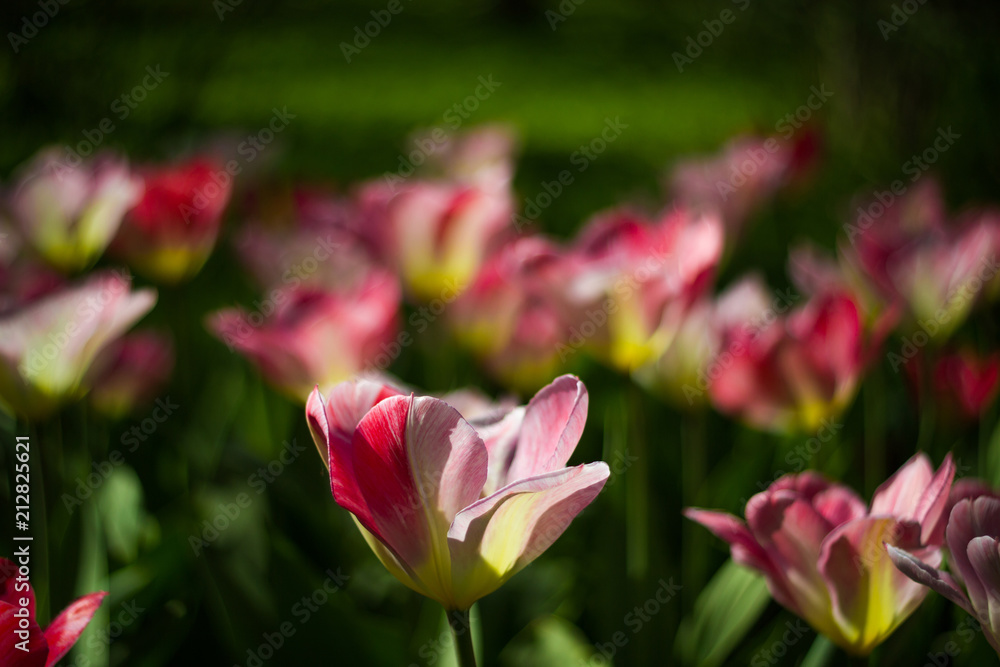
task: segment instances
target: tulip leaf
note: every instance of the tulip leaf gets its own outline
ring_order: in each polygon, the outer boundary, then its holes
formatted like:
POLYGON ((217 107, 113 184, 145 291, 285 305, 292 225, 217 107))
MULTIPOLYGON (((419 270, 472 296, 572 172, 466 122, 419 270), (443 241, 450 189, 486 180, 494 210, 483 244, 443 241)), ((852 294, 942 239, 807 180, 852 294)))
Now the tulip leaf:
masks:
POLYGON ((683 664, 713 667, 721 664, 756 621, 770 600, 770 595, 762 576, 729 560, 717 573, 707 585, 696 601, 693 612, 682 623, 677 636, 676 649, 683 664))
POLYGON ((835 652, 836 648, 834 644, 823 635, 818 635, 812 645, 801 666, 802 667, 825 667, 829 662, 831 655, 835 652))

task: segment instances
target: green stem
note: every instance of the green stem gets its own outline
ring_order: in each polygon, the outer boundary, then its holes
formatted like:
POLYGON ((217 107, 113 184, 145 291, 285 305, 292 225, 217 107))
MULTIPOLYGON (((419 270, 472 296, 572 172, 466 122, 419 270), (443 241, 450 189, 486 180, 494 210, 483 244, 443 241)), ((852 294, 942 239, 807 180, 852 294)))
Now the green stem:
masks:
POLYGON ((863 390, 864 408, 864 456, 865 460, 864 473, 864 488, 868 494, 872 493, 885 478, 885 415, 884 384, 880 370, 876 367, 871 369, 863 390))
POLYGON ((642 420, 641 408, 642 394, 638 387, 630 382, 627 401, 623 408, 628 420, 626 429, 627 437, 623 444, 627 462, 630 445, 636 461, 628 473, 628 479, 625 483, 626 495, 626 572, 632 580, 641 584, 645 579, 648 569, 649 539, 649 499, 648 452, 646 440, 641 428, 642 420))
POLYGON ((457 661, 458 667, 477 667, 471 625, 470 610, 453 610, 446 613, 454 637, 457 655, 457 661))

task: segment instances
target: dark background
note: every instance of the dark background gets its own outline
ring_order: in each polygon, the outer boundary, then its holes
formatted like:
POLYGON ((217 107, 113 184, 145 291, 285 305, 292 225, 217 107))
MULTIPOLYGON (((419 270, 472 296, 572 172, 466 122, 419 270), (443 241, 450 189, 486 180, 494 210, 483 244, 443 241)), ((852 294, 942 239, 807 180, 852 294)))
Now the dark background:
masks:
MULTIPOLYGON (((854 200, 903 177, 902 165, 949 126, 962 137, 933 165, 952 210, 995 200, 1000 176, 1000 50, 995 46, 1000 4, 980 2, 924 2, 898 29, 884 36, 878 21, 891 21, 893 2, 732 2, 686 3, 586 0, 552 30, 546 11, 560 11, 558 3, 401 0, 404 9, 348 64, 340 48, 388 2, 242 2, 220 16, 212 0, 144 2, 69 1, 15 53, 7 35, 0 54, 0 179, 46 144, 77 145, 108 116, 116 128, 100 141, 140 162, 168 159, 206 145, 231 152, 282 108, 296 117, 237 180, 243 198, 261 183, 320 182, 342 187, 395 170, 414 130, 448 125, 443 114, 475 91, 480 75, 502 83, 462 126, 505 121, 521 133, 521 153, 515 185, 520 196, 533 198, 612 117, 629 127, 541 216, 542 229, 566 237, 592 212, 625 201, 661 203, 663 171, 683 156, 716 151, 733 135, 752 132, 767 136, 821 84, 833 94, 810 122, 823 139, 822 163, 810 183, 785 193, 759 216, 722 273, 721 285, 751 267, 763 271, 775 289, 788 285, 785 268, 788 244, 805 237, 831 248, 854 200), (726 8, 737 17, 680 73, 673 57, 726 8), (170 73, 122 120, 113 102, 142 82, 147 66, 170 73)), ((160 303, 147 322, 174 330, 179 360, 169 395, 180 406, 86 505, 69 514, 49 488, 53 606, 56 610, 94 582, 112 591, 90 632, 116 635, 105 658, 112 665, 248 665, 248 656, 287 620, 296 631, 266 664, 427 665, 443 627, 438 608, 396 583, 370 554, 345 512, 335 506, 298 408, 276 394, 201 326, 205 312, 256 296, 226 240, 192 284, 160 292, 160 303), (188 538, 244 492, 253 503, 198 557, 188 538), (248 478, 293 438, 308 449, 259 496, 248 478), (294 606, 339 567, 350 583, 302 622, 294 606), (132 602, 144 610, 117 633, 114 620, 132 602)), ((714 414, 681 415, 607 370, 587 365, 579 370, 593 397, 587 431, 573 462, 613 458, 625 449, 639 457, 541 560, 477 606, 486 665, 575 665, 624 629, 630 642, 616 653, 615 664, 695 664, 675 650, 675 636, 709 578, 728 556, 722 544, 680 518, 682 503, 735 510, 781 467, 786 452, 803 442, 752 432, 714 414), (682 592, 633 634, 625 616, 653 595, 662 579, 682 584, 682 592), (685 437, 706 441, 702 472, 683 454, 685 437)), ((914 452, 918 421, 902 380, 884 362, 845 418, 845 429, 810 463, 869 495, 880 478, 863 468, 865 435, 873 409, 884 417, 884 469, 891 472, 914 452)), ((37 443, 61 439, 65 479, 87 474, 145 414, 120 423, 101 422, 80 405, 36 432, 37 443)), ((875 654, 882 664, 920 664, 952 638, 964 615, 934 596, 875 654)), ((391 369, 406 381, 435 392, 471 383, 498 389, 435 336, 426 336, 391 369)), ((965 431, 940 431, 928 442, 935 464, 952 446, 967 465, 962 474, 988 475, 986 449, 995 419, 965 431)), ((733 638, 732 664, 748 664, 780 636, 795 617, 772 603, 733 638)), ((0 8, 5 35, 41 11, 38 3, 17 1, 0 8)), ((994 659, 984 639, 961 645, 955 665, 994 659)), ((987 346, 988 323, 975 322, 958 335, 987 346)), ((797 664, 815 638, 811 631, 780 663, 797 664)), ((240 207, 234 205, 227 229, 238 227, 240 207)), ((452 661, 449 644, 436 665, 452 661)), ((735 617, 743 603, 730 593, 735 617)))

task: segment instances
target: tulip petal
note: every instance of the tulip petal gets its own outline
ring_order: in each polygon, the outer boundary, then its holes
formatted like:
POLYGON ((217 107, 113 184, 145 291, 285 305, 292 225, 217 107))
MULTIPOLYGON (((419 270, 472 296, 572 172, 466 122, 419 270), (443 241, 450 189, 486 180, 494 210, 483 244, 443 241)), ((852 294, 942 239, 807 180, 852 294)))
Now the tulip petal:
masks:
POLYGON ((994 536, 1000 535, 1000 500, 990 497, 978 497, 980 498, 960 500, 955 506, 947 523, 946 538, 953 570, 964 583, 973 608, 981 611, 986 609, 988 605, 987 592, 988 584, 980 579, 971 561, 968 551, 969 544, 976 538, 983 535, 994 536))
POLYGON ((437 398, 416 397, 391 396, 373 407, 358 425, 353 438, 353 464, 358 486, 371 512, 373 526, 369 527, 419 578, 424 588, 434 592, 432 596, 447 606, 451 604, 450 560, 446 538, 449 526, 457 513, 477 500, 486 481, 488 461, 484 442, 456 410, 437 398))
POLYGON ((775 600, 790 610, 796 611, 798 606, 788 587, 788 583, 765 549, 761 546, 743 521, 728 513, 705 510, 697 508, 686 508, 683 513, 686 517, 703 525, 715 535, 729 544, 733 560, 738 563, 761 572, 766 578, 768 587, 775 600))
POLYGON ((968 598, 955 581, 949 574, 931 566, 904 550, 888 545, 887 547, 890 557, 897 569, 914 581, 933 590, 959 606, 975 617, 975 613, 968 598))
POLYGON ((917 453, 874 492, 870 514, 883 516, 912 517, 921 500, 922 494, 929 486, 934 476, 933 468, 927 456, 922 453, 917 453))
POLYGON ((577 378, 570 375, 563 375, 539 391, 531 400, 526 409, 519 442, 507 476, 508 482, 563 468, 575 449, 585 425, 589 400, 585 385, 577 378))
POLYGON ((49 647, 49 652, 45 667, 52 667, 70 650, 91 620, 107 594, 103 592, 97 592, 85 596, 75 601, 60 613, 44 631, 45 639, 49 647))
POLYGON ((489 467, 487 480, 482 493, 487 496, 514 480, 508 479, 508 473, 517 450, 526 410, 522 407, 517 407, 505 413, 471 420, 470 423, 482 437, 488 453, 489 467))
POLYGON ((813 501, 814 508, 833 526, 838 526, 852 520, 862 518, 867 515, 867 508, 859 496, 850 489, 842 486, 831 485, 828 489, 817 494, 813 501))
MULTIPOLYGON (((890 517, 868 517, 844 524, 833 530, 823 544, 818 566, 828 586, 835 620, 843 639, 843 645, 859 655, 866 655, 912 613, 926 595, 928 589, 914 582, 895 568, 885 549, 885 544, 919 546, 920 525, 910 522, 902 522, 890 517)), ((940 560, 939 550, 927 550, 927 555, 940 560)))
POLYGON ((983 623, 994 629, 1000 628, 1000 547, 996 538, 989 536, 979 536, 970 541, 968 545, 968 555, 969 561, 985 591, 986 605, 980 607, 976 607, 983 623))
POLYGON ((902 515, 906 518, 911 518, 921 525, 921 540, 923 544, 934 545, 939 545, 943 543, 948 515, 944 514, 949 502, 950 493, 956 470, 950 451, 945 457, 941 465, 922 494, 915 512, 909 517, 902 515))
POLYGON ((562 534, 572 521, 599 494, 611 472, 606 463, 597 462, 545 473, 517 481, 461 511, 456 517, 448 533, 449 547, 452 557, 455 588, 461 595, 458 605, 468 605, 499 587, 543 552, 562 534))
POLYGON ((22 640, 14 633, 19 627, 19 620, 15 616, 18 607, 0 601, 0 665, 7 667, 48 667, 47 659, 50 649, 46 646, 44 636, 40 628, 32 617, 28 625, 28 642, 29 652, 24 652, 15 646, 22 640))
POLYGON ((0 557, 0 604, 6 603, 19 608, 21 598, 27 598, 28 602, 27 606, 31 618, 35 618, 35 598, 33 589, 29 585, 26 591, 15 591, 15 578, 18 571, 18 567, 13 561, 0 557))

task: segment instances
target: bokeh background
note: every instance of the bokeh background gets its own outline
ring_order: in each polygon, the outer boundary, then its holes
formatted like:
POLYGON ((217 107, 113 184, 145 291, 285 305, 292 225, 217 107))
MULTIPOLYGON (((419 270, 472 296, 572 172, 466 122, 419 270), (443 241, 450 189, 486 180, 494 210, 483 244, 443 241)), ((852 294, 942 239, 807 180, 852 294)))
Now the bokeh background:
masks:
MULTIPOLYGON (((312 182, 342 186, 395 170, 414 130, 448 126, 447 111, 473 93, 481 76, 501 85, 463 120, 463 129, 498 120, 516 128, 522 142, 514 189, 533 198, 612 117, 628 127, 539 217, 542 230, 566 238, 593 212, 624 201, 660 202, 664 171, 685 155, 716 152, 731 136, 749 132, 767 136, 820 85, 833 94, 809 122, 822 139, 822 158, 809 183, 784 192, 757 215, 717 281, 723 286, 750 268, 761 270, 775 289, 790 284, 785 269, 789 244, 805 238, 832 249, 854 199, 901 177, 902 164, 929 145, 942 126, 961 136, 933 167, 952 210, 997 199, 1000 180, 1000 50, 995 47, 1000 5, 980 2, 921 3, 897 30, 883 32, 898 2, 693 2, 530 0, 400 0, 404 9, 347 63, 342 48, 385 2, 181 0, 134 2, 69 1, 16 52, 9 39, 40 6, 19 0, 0 7, 6 42, 0 53, 0 176, 7 178, 43 144, 76 145, 109 117, 116 128, 100 141, 138 161, 168 159, 209 143, 232 151, 282 108, 295 118, 237 180, 238 198, 262 183, 312 182), (673 57, 726 8, 737 17, 681 72, 673 57), (141 83, 150 66, 168 74, 122 119, 114 100, 141 83)), ((178 407, 84 504, 68 512, 57 489, 48 489, 52 609, 98 586, 112 594, 66 665, 254 665, 261 645, 287 621, 295 631, 265 664, 448 665, 454 659, 439 607, 397 584, 370 553, 345 512, 336 506, 298 406, 268 388, 244 360, 206 333, 202 318, 212 310, 258 298, 225 237, 205 268, 189 285, 161 289, 159 305, 145 322, 174 332, 178 365, 165 395, 178 407), (189 539, 243 492, 253 501, 198 555, 189 539), (251 476, 278 456, 285 442, 305 447, 259 495, 251 476), (343 589, 312 609, 301 601, 321 589, 328 570, 350 575, 343 589)), ((615 651, 614 664, 801 664, 816 636, 810 631, 782 656, 755 663, 795 618, 769 600, 758 579, 708 582, 729 557, 725 545, 679 515, 690 504, 742 512, 742 501, 782 471, 786 453, 805 441, 759 433, 709 411, 684 415, 610 371, 583 361, 577 370, 593 395, 587 429, 573 461, 631 462, 544 557, 476 607, 477 633, 487 665, 579 665, 623 629, 630 641, 615 651), (633 634, 629 613, 655 595, 663 580, 683 588, 633 634)), ((914 452, 920 423, 904 380, 881 359, 843 420, 844 428, 808 462, 866 495, 914 452), (878 456, 865 448, 875 433, 878 456)), ((80 403, 33 436, 44 458, 46 438, 62 438, 60 468, 66 480, 85 475, 149 414, 102 422, 80 403)), ((422 335, 389 369, 407 382, 433 392, 474 385, 496 395, 504 392, 442 335, 422 335)), ((933 595, 877 652, 872 664, 920 664, 951 640, 963 613, 933 595)), ((925 434, 922 442, 935 462, 953 448, 961 473, 1000 481, 992 412, 971 428, 925 434)), ((992 350, 997 313, 981 311, 957 336, 992 350)), ((952 662, 976 666, 995 658, 980 636, 952 662)), ((7 458, 0 493, 8 507, 11 475, 7 458)), ((2 544, 10 544, 8 519, 2 520, 2 544)), ((5 434, 24 428, 8 419, 5 434)))

